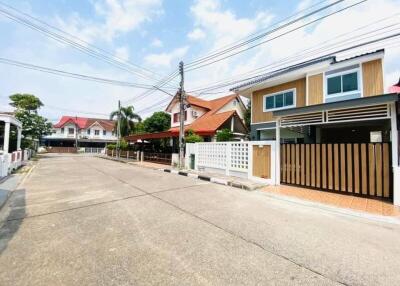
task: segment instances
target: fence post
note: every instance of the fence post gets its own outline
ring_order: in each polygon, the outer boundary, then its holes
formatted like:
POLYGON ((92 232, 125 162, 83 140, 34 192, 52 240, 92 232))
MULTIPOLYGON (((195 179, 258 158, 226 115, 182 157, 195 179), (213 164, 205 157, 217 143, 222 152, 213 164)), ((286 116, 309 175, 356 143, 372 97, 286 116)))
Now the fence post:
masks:
POLYGON ((128 160, 129 158, 129 149, 127 152, 127 156, 126 156, 128 160))
POLYGON ((230 176, 231 159, 231 152, 232 144, 231 142, 227 142, 226 145, 226 149, 225 147, 226 151, 226 175, 230 176))
POLYGON ((111 153, 111 157, 113 157, 114 150, 110 150, 113 151, 111 153))
POLYGON ((140 161, 143 162, 144 160, 144 154, 143 150, 140 154, 140 161))

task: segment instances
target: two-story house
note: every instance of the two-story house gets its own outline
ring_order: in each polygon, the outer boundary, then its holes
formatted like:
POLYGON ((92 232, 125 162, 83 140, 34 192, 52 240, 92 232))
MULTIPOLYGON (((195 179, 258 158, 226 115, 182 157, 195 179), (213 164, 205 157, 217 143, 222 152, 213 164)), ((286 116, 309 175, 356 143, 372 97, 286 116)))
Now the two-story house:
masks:
MULTIPOLYGON (((190 130, 203 137, 205 142, 215 141, 217 132, 223 129, 228 129, 232 131, 236 140, 239 140, 246 137, 247 130, 244 123, 244 116, 246 108, 239 95, 234 94, 211 100, 205 100, 195 96, 187 95, 186 98, 184 116, 184 124, 185 132, 190 130)), ((166 111, 171 114, 171 127, 168 131, 156 133, 146 134, 131 135, 125 138, 131 142, 136 142, 140 140, 156 139, 171 138, 175 142, 174 146, 177 146, 176 139, 179 135, 180 116, 179 111, 179 99, 176 95, 167 106, 166 111)))
POLYGON ((117 139, 115 132, 114 134, 115 121, 106 119, 77 117, 73 116, 62 116, 58 123, 53 125, 52 134, 44 137, 43 141, 46 146, 59 147, 74 147, 77 141, 79 147, 93 147, 102 148, 106 146, 106 144, 115 143, 117 139))
MULTIPOLYGON (((322 57, 274 71, 233 88, 233 91, 252 100, 251 117, 251 140, 277 140, 280 159, 276 161, 280 166, 280 179, 281 183, 305 186, 318 189, 362 196, 370 196, 381 199, 393 200, 393 168, 398 168, 398 137, 396 104, 398 100, 398 94, 384 94, 383 65, 384 50, 364 54, 338 61, 335 56, 322 57)), ((394 200, 400 200, 399 191, 394 200)))

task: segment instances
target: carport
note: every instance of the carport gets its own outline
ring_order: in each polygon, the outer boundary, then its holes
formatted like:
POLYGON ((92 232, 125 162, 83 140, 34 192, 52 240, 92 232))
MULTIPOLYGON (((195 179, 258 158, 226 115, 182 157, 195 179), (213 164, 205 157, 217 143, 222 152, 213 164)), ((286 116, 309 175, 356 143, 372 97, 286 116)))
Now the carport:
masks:
POLYGON ((393 172, 398 166, 397 94, 387 94, 378 96, 368 97, 290 109, 274 111, 273 115, 277 119, 276 140, 281 143, 279 149, 280 161, 280 183, 294 185, 326 191, 393 201, 399 200, 399 192, 394 189, 393 180, 394 176, 393 172))

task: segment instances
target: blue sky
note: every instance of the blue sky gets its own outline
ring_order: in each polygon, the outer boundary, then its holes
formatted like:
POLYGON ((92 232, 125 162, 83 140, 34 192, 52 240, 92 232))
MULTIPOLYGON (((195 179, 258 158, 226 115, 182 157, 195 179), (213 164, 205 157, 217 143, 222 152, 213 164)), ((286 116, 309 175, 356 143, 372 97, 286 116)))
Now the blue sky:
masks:
MULTIPOLYGON (((206 54, 216 48, 240 39, 319 1, 308 0, 298 1, 268 1, 254 0, 250 1, 206 0, 199 1, 127 0, 1 0, 1 1, 59 28, 77 36, 122 58, 163 75, 167 74, 176 68, 180 60, 187 62, 206 54)), ((86 116, 81 111, 108 114, 115 108, 118 98, 127 104, 133 104, 138 112, 168 97, 168 95, 156 92, 139 101, 132 99, 141 94, 143 90, 124 87, 119 87, 58 77, 8 66, 0 65, 0 104, 2 110, 9 109, 7 105, 7 96, 13 93, 22 92, 32 93, 40 97, 46 106, 41 112, 53 121, 63 114, 86 116)), ((266 64, 274 62, 343 33, 400 11, 400 0, 368 0, 366 3, 305 28, 240 55, 188 74, 186 78, 187 90, 246 72, 266 64)), ((0 14, 0 57, 106 78, 151 84, 155 81, 146 82, 142 79, 52 40, 26 27, 7 19, 0 14)), ((385 62, 385 80, 387 86, 400 76, 400 51, 396 41, 380 46, 370 47, 374 49, 387 46, 385 62)), ((159 105, 140 114, 146 116, 164 107, 159 105)), ((385 24, 400 22, 398 16, 388 20, 385 24)), ((345 0, 351 4, 356 0, 345 0)), ((366 52, 362 50, 353 53, 366 52)))

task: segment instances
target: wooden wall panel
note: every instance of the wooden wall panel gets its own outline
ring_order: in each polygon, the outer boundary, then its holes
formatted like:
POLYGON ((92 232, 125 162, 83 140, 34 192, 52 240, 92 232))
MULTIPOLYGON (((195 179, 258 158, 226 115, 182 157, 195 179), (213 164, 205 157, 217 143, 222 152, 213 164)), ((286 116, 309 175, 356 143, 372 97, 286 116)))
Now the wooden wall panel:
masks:
POLYGON ((361 186, 362 190, 362 194, 367 195, 368 188, 367 183, 368 179, 368 175, 367 170, 368 170, 367 165, 367 149, 366 144, 361 144, 360 151, 361 149, 361 170, 360 168, 361 174, 361 182, 362 182, 361 186))
MULTIPOLYGON (((346 145, 347 147, 347 191, 349 192, 353 192, 353 159, 352 148, 352 144, 348 144, 346 145)), ((355 157, 354 159, 354 163, 356 161, 355 157)))
POLYGON ((256 176, 261 178, 270 179, 271 177, 271 146, 267 145, 260 147, 257 145, 253 147, 253 176, 256 176))
POLYGON ((299 107, 305 106, 306 84, 306 80, 307 79, 303 78, 298 80, 286 83, 271 87, 255 91, 252 96, 252 123, 257 123, 262 122, 273 121, 274 119, 271 112, 263 112, 263 97, 264 95, 273 93, 289 89, 296 88, 296 106, 299 107))
POLYGON ((312 105, 319 104, 323 103, 323 74, 321 73, 319 74, 313 75, 308 77, 308 105, 312 105))
POLYGON ((384 93, 383 75, 382 64, 382 59, 378 59, 372 61, 366 62, 362 64, 363 84, 363 91, 364 97, 370 96, 381 95, 384 93))

